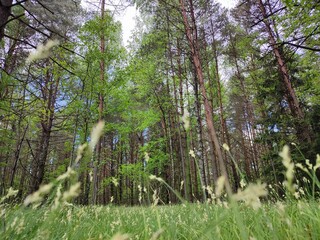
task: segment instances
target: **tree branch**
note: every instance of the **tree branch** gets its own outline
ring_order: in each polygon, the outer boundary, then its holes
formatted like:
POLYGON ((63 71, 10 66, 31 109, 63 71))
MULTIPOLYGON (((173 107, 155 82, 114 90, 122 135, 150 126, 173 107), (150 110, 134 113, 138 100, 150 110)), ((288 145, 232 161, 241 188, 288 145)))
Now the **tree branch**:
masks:
MULTIPOLYGON (((55 63, 60 67, 69 73, 75 76, 76 74, 66 68, 56 61, 56 60, 51 57, 50 56, 50 60, 51 60, 55 63)), ((19 39, 6 35, 5 36, 5 37, 10 38, 10 39, 22 42, 34 48, 35 48, 37 47, 24 40, 19 39)))
POLYGON ((297 44, 295 44, 291 42, 282 42, 278 44, 283 45, 290 45, 295 47, 304 49, 317 52, 320 52, 320 49, 318 48, 314 48, 310 47, 297 44))
POLYGON ((29 1, 27 0, 21 0, 23 1, 17 2, 15 3, 10 6, 11 7, 13 7, 17 5, 21 5, 23 3, 29 1))
POLYGON ((31 13, 28 9, 23 6, 22 7, 26 12, 27 10, 27 12, 33 19, 47 30, 58 35, 59 36, 67 40, 67 38, 59 33, 55 31, 54 31, 46 26, 39 20, 34 16, 35 15, 31 13))
POLYGON ((23 14, 21 14, 17 16, 15 16, 11 14, 12 18, 6 21, 4 24, 0 25, 0 29, 1 28, 7 25, 8 23, 21 17, 25 15, 23 14))
POLYGON ((252 25, 251 24, 250 28, 254 27, 265 20, 272 16, 278 12, 283 10, 287 8, 286 6, 285 6, 281 8, 276 10, 275 11, 270 13, 266 16, 264 18, 260 19, 252 25))
POLYGON ((41 6, 52 14, 54 14, 54 12, 44 5, 44 4, 37 0, 36 2, 40 4, 41 6))

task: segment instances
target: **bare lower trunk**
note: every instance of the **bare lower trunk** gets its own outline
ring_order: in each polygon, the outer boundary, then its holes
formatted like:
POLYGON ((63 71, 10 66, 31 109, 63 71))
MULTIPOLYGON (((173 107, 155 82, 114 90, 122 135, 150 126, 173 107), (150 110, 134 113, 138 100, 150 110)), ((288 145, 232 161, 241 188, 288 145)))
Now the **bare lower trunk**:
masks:
POLYGON ((30 190, 30 193, 34 192, 34 191, 38 190, 39 187, 43 180, 45 169, 46 162, 49 148, 50 135, 50 130, 43 129, 42 132, 41 136, 39 140, 37 153, 34 162, 32 169, 32 178, 30 190))
MULTIPOLYGON (((11 172, 10 185, 11 187, 15 187, 12 185, 14 184, 14 180, 18 164, 18 162, 20 158, 20 154, 23 142, 25 138, 26 133, 28 128, 28 124, 25 128, 24 133, 23 131, 21 138, 19 133, 15 152, 14 164, 11 172)), ((22 126, 19 126, 19 130, 20 132, 20 127, 22 126)))

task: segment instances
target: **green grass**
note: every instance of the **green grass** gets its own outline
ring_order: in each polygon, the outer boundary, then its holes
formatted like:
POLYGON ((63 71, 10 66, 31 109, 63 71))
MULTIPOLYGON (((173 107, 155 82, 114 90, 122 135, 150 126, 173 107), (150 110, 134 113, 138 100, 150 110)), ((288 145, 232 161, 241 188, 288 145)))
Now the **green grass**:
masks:
MULTIPOLYGON (((195 204, 149 207, 130 207, 102 206, 81 207, 75 206, 62 206, 54 211, 48 207, 41 207, 37 209, 18 206, 2 208, 2 214, 1 239, 111 239, 116 233, 128 234, 130 239, 168 239, 296 239, 320 239, 320 202, 294 201, 287 204, 265 204, 260 208, 256 210, 240 204, 225 207, 214 204, 195 204)), ((118 240, 127 238, 114 238, 118 240)))

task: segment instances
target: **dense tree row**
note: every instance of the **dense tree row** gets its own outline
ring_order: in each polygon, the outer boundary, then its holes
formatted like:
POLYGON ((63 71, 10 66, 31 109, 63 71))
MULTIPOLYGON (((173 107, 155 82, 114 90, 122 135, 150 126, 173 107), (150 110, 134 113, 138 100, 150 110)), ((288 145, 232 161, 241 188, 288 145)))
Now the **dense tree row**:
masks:
POLYGON ((68 166, 75 166, 81 183, 81 193, 76 202, 82 204, 106 204, 112 201, 118 204, 129 204, 150 203, 153 194, 158 194, 163 203, 178 202, 178 197, 168 186, 177 191, 188 201, 205 201, 210 187, 214 187, 220 175, 226 178, 226 192, 235 192, 244 182, 260 180, 282 188, 283 170, 278 153, 284 144, 291 144, 294 161, 304 163, 305 159, 315 160, 316 153, 320 153, 320 106, 319 37, 320 5, 318 1, 282 1, 278 0, 240 1, 234 9, 228 10, 213 1, 183 0, 176 1, 156 0, 138 0, 134 2, 142 13, 127 51, 121 44, 121 25, 114 20, 113 12, 105 9, 106 2, 101 0, 99 8, 89 12, 82 9, 79 1, 9 1, 0 1, 0 13, 5 12, 0 19, 1 60, 0 105, 0 194, 4 195, 9 186, 19 190, 20 199, 38 189, 40 185, 51 181, 67 170, 68 166), (79 163, 75 163, 78 146, 91 140, 90 131, 97 120, 105 120, 104 132, 92 154, 85 154, 79 163), (30 62, 27 57, 39 43, 47 44, 50 40, 59 41, 59 45, 53 47, 49 56, 30 62), (168 185, 149 178, 154 175, 162 178, 168 185))

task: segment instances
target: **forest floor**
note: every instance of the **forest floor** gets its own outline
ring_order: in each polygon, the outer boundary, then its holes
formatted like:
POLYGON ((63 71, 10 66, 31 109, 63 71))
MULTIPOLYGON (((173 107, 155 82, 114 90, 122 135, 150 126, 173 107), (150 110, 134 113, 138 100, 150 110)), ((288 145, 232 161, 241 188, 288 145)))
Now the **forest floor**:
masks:
POLYGON ((132 207, 116 206, 112 205, 80 207, 72 204, 60 206, 56 209, 48 206, 35 207, 15 206, 9 205, 1 207, 1 239, 111 239, 115 240, 132 239, 232 239, 320 239, 320 203, 316 201, 294 200, 285 202, 264 203, 258 208, 254 209, 241 203, 215 203, 205 204, 201 203, 143 207, 132 207))

